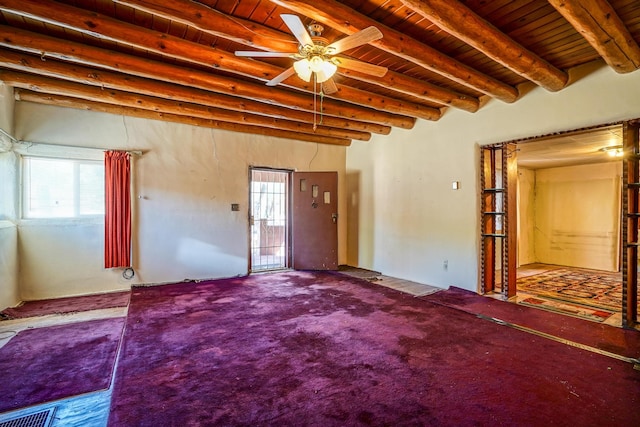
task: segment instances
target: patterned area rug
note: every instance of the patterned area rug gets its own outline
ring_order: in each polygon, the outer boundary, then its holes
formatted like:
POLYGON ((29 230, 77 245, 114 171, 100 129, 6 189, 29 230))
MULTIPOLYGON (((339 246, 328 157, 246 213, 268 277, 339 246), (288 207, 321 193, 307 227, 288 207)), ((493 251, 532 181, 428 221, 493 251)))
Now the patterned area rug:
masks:
POLYGON ((598 309, 562 302, 532 297, 530 297, 518 302, 519 304, 542 309, 554 312, 568 315, 597 322, 603 322, 615 313, 612 311, 598 309))
POLYGON ((598 308, 615 311, 622 311, 622 292, 621 273, 612 273, 589 270, 569 269, 557 269, 527 277, 519 278, 517 282, 518 290, 540 296, 563 301, 567 301, 598 308))

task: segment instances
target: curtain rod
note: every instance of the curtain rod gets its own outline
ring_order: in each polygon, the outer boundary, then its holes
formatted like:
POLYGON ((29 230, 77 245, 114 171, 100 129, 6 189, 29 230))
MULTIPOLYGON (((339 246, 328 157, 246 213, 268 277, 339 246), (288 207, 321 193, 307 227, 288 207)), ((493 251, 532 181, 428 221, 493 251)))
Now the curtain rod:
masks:
POLYGON ((19 140, 11 136, 4 131, 0 127, 0 131, 1 131, 11 138, 14 144, 34 146, 40 146, 55 147, 77 149, 88 150, 103 151, 101 152, 110 151, 117 151, 126 152, 132 155, 142 156, 145 153, 141 150, 112 149, 97 147, 90 147, 74 145, 57 144, 19 140))

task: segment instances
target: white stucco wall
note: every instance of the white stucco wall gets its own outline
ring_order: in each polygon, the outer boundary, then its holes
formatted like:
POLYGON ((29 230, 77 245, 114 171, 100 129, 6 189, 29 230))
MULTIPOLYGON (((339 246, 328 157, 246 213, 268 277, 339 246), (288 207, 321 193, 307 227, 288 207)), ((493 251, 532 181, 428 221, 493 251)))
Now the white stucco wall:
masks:
POLYGON ((604 66, 589 66, 571 73, 573 83, 561 92, 552 93, 540 88, 530 89, 517 103, 509 104, 491 100, 475 114, 451 109, 437 122, 419 120, 414 129, 406 131, 396 129, 387 137, 376 136, 368 144, 356 143, 347 149, 348 203, 350 219, 349 247, 357 246, 357 253, 349 250, 348 264, 381 271, 386 274, 443 287, 452 285, 476 291, 479 283, 478 146, 628 119, 640 117, 640 72, 620 76, 604 66), (460 190, 452 190, 452 181, 460 181, 460 190), (444 269, 444 261, 448 261, 448 268, 444 269))
MULTIPOLYGON (((21 221, 19 231, 22 297, 26 300, 111 291, 128 288, 132 283, 161 283, 182 280, 227 277, 246 274, 248 267, 248 169, 250 165, 289 169, 320 171, 337 170, 339 175, 339 213, 345 213, 345 147, 340 147, 222 131, 177 124, 18 102, 16 106, 16 138, 27 141, 111 149, 143 150, 144 154, 134 159, 133 169, 135 182, 133 234, 135 278, 129 282, 121 277, 122 270, 103 270, 103 223, 67 223, 40 221, 21 221), (240 212, 231 212, 231 203, 240 203, 240 212)), ((339 215, 339 263, 346 262, 346 214, 339 215)))
POLYGON ((9 134, 13 134, 14 126, 14 106, 15 102, 13 94, 13 88, 4 84, 5 83, 0 82, 0 128, 9 134))
POLYGON ((20 301, 18 285, 18 275, 19 267, 18 260, 17 227, 0 220, 0 310, 9 307, 15 307, 20 301))
POLYGON ((14 106, 13 89, 0 83, 0 128, 4 132, 0 132, 0 309, 17 305, 20 301, 19 294, 19 279, 18 275, 19 269, 17 230, 16 225, 16 214, 17 164, 16 157, 12 152, 8 151, 11 147, 11 139, 8 135, 13 135, 13 122, 14 106))

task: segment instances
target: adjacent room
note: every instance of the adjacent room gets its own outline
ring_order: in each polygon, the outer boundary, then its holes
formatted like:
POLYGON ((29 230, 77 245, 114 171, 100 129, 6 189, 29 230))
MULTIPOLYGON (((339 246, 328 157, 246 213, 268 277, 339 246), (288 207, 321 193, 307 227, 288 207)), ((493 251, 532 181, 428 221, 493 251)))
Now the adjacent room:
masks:
POLYGON ((520 303, 531 304, 596 320, 615 325, 621 325, 622 295, 621 219, 622 187, 622 126, 615 125, 594 128, 518 143, 518 291, 520 303))
POLYGON ((0 425, 57 426, 377 425, 640 425, 640 330, 638 326, 638 235, 640 215, 640 6, 636 0, 560 1, 290 0, 0 0, 0 373, 0 425))

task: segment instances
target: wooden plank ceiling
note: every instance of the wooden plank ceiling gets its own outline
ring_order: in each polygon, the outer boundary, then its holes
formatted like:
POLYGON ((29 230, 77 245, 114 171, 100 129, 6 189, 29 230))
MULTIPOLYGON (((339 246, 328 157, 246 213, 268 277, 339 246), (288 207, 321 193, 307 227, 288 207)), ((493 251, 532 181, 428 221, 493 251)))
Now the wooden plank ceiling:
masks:
POLYGON ((594 61, 602 61, 619 73, 636 72, 640 65, 640 2, 636 0, 348 0, 344 1, 246 0, 0 0, 0 80, 15 88, 15 96, 19 100, 170 121, 313 142, 348 145, 354 140, 369 140, 372 133, 389 134, 394 127, 412 128, 417 118, 437 121, 448 107, 473 113, 481 109, 486 97, 509 103, 518 102, 520 84, 531 82, 550 91, 560 91, 568 85, 568 69, 594 61), (338 91, 331 94, 320 93, 319 87, 293 75, 274 88, 264 84, 291 66, 293 58, 249 58, 233 55, 238 50, 296 52, 298 44, 280 14, 297 14, 306 26, 315 22, 325 27, 322 35, 331 43, 372 25, 381 30, 383 38, 344 52, 344 56, 389 68, 382 78, 340 68, 334 78, 338 91))

